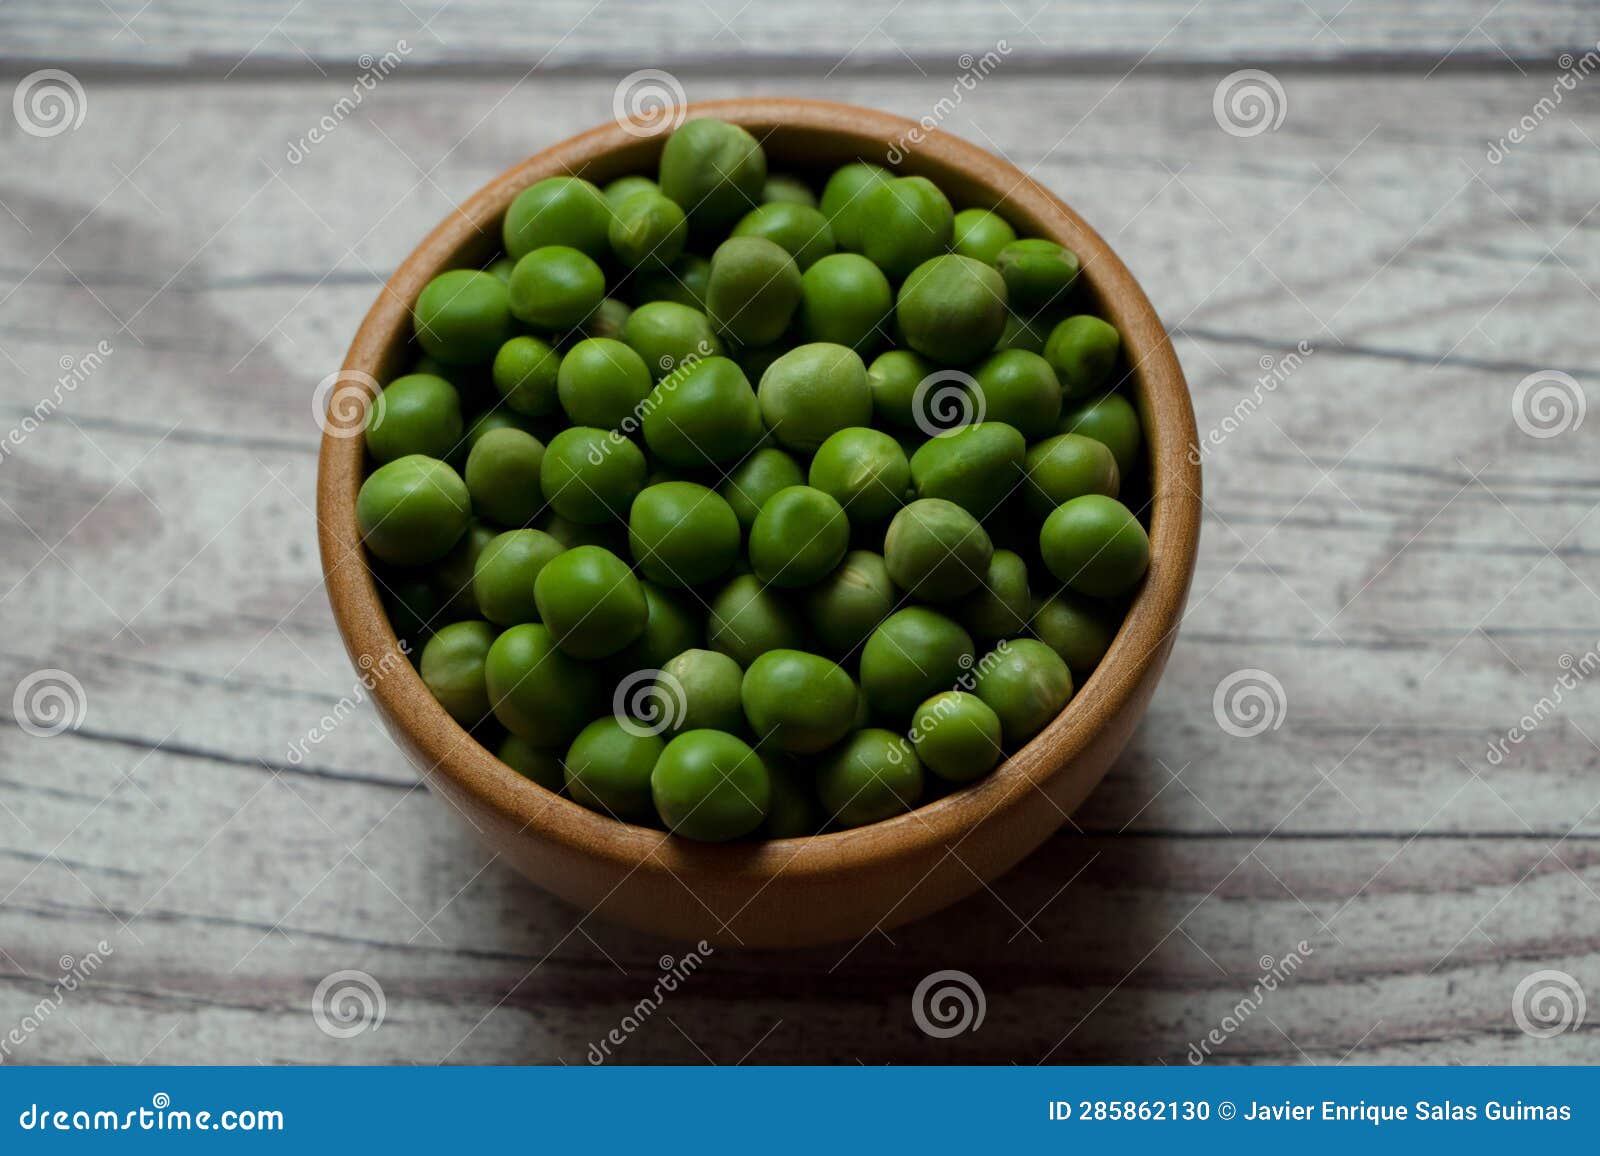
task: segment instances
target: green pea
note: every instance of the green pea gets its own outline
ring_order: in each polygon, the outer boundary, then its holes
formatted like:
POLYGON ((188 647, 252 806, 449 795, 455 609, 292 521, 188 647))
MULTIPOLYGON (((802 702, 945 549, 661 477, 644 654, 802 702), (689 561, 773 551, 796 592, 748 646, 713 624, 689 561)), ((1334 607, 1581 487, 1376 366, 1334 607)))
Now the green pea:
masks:
POLYGON ((1111 645, 1119 625, 1119 618, 1109 606, 1064 591, 1041 602, 1034 613, 1031 625, 1034 633, 1066 662, 1075 680, 1081 683, 1089 677, 1111 645))
POLYGON ((891 350, 880 355, 872 363, 867 374, 874 412, 881 423, 904 428, 916 428, 918 414, 917 387, 935 371, 935 367, 910 350, 891 350))
POLYGON ((613 213, 626 200, 635 193, 642 192, 659 193, 659 185, 652 179, 643 175, 631 174, 614 179, 602 187, 602 192, 613 213))
POLYGON ((954 216, 952 248, 955 253, 993 266, 1001 250, 1016 239, 1016 234, 1010 225, 998 214, 984 209, 974 208, 961 211, 954 216))
POLYGON ((906 455, 894 438, 881 431, 865 427, 853 427, 835 432, 818 448, 809 468, 809 484, 834 498, 844 509, 853 522, 869 523, 886 519, 900 508, 911 481, 911 470, 906 455))
POLYGON ((607 233, 612 212, 604 194, 590 182, 577 177, 559 176, 542 180, 519 193, 508 209, 504 222, 503 236, 506 252, 515 261, 538 248, 555 245, 574 247, 597 261, 606 257, 609 251, 607 233))
POLYGON ((829 220, 815 207, 793 202, 780 201, 765 203, 745 215, 732 230, 731 237, 760 237, 776 243, 792 257, 802 272, 835 250, 835 242, 829 220))
POLYGON ((463 621, 449 624, 439 629, 428 642, 421 655, 420 674, 430 692, 456 721, 467 727, 473 727, 490 712, 484 671, 486 657, 496 637, 495 628, 485 621, 463 621))
POLYGON ((537 748, 566 745, 599 711, 600 681, 596 668, 567 656, 556 648, 554 636, 546 626, 532 623, 514 626, 501 633, 488 653, 485 670, 490 703, 495 716, 506 729, 537 748))
POLYGON ((914 176, 891 179, 865 194, 858 216, 860 250, 892 279, 906 278, 918 266, 948 249, 953 235, 953 209, 942 191, 926 178, 914 176))
POLYGON ((614 521, 596 524, 576 522, 550 510, 541 520, 539 528, 557 540, 566 549, 581 545, 594 545, 602 547, 620 555, 627 552, 626 527, 614 521))
POLYGON ((856 733, 817 769, 817 788, 823 808, 840 827, 856 827, 888 819, 914 808, 923 794, 923 773, 919 759, 904 738, 889 731, 869 728, 856 733))
POLYGON ((993 554, 981 585, 956 606, 955 615, 976 638, 990 640, 1014 638, 1026 631, 1033 613, 1026 562, 1013 551, 997 549, 993 554))
POLYGON ((1065 662, 1048 645, 1033 639, 1019 639, 1001 643, 997 649, 978 661, 974 692, 998 715, 1005 742, 1012 747, 1022 744, 1047 725, 1058 715, 1073 693, 1072 677, 1065 662))
POLYGON ((672 657, 704 644, 704 624, 698 606, 691 607, 673 593, 649 581, 642 581, 640 585, 645 596, 647 611, 645 628, 638 638, 614 657, 614 668, 631 671, 652 671, 661 669, 672 657))
POLYGON ((1074 498, 1087 494, 1098 494, 1115 499, 1120 489, 1119 471, 1112 451, 1104 443, 1071 433, 1057 435, 1032 446, 1027 453, 1024 464, 1026 483, 1022 490, 1035 518, 1044 518, 1057 507, 1074 498))
POLYGON ((1048 362, 1040 355, 1019 349, 995 352, 976 368, 974 377, 986 420, 1003 422, 1014 427, 1029 441, 1048 436, 1056 429, 1062 404, 1060 384, 1048 362))
POLYGON ((463 427, 459 394, 454 387, 442 377, 424 374, 411 374, 395 379, 375 398, 367 417, 365 442, 368 453, 380 464, 414 453, 441 458, 449 456, 460 442, 463 427))
POLYGON ((581 805, 624 821, 646 821, 653 817, 654 809, 651 787, 652 771, 666 744, 661 739, 615 717, 604 717, 589 723, 574 739, 565 756, 565 785, 568 795, 581 805))
POLYGON ((657 385, 643 407, 642 432, 652 454, 670 466, 689 468, 737 461, 754 448, 764 435, 758 401, 742 371, 734 361, 717 355, 690 362, 657 385))
POLYGON ((1131 590, 1143 576, 1150 562, 1150 544, 1146 532, 1128 508, 1114 498, 1091 493, 1065 502, 1047 517, 1040 531, 1040 550, 1046 565, 1054 576, 1077 592, 1095 597, 1115 597, 1131 590))
POLYGON ((519 774, 552 792, 560 792, 564 784, 564 769, 560 756, 554 752, 535 747, 517 735, 508 734, 498 748, 497 755, 500 761, 519 774))
POLYGON ((1062 300, 1078 279, 1080 267, 1077 255, 1055 242, 1044 239, 1031 238, 1011 242, 1000 251, 994 263, 1006 284, 1009 300, 1013 308, 1030 313, 1062 300))
POLYGON ((941 498, 956 503, 978 518, 985 518, 1022 482, 1027 442, 1016 429, 999 421, 984 421, 931 438, 912 455, 910 462, 911 476, 919 498, 941 498))
POLYGON ((1105 321, 1089 315, 1076 315, 1063 320, 1051 331, 1043 354, 1056 372, 1066 399, 1077 400, 1089 397, 1104 390, 1120 352, 1121 338, 1117 330, 1105 321))
POLYGON ((827 342, 850 347, 861 353, 869 352, 884 341, 886 324, 893 314, 894 294, 888 280, 878 268, 865 258, 853 253, 836 253, 822 258, 805 270, 801 282, 801 300, 798 316, 801 331, 809 341, 827 342))
POLYGON ((861 688, 874 710, 898 719, 906 717, 924 700, 937 692, 954 687, 974 661, 974 645, 971 636, 957 622, 929 608, 914 606, 895 611, 870 635, 862 651, 860 665, 861 688))
POLYGON ((988 773, 1002 758, 1002 726, 1000 718, 988 704, 974 694, 953 690, 939 693, 924 701, 913 714, 909 737, 924 768, 946 781, 958 783, 970 782, 988 773))
POLYGON ((566 548, 553 537, 539 530, 519 529, 499 534, 488 542, 476 558, 472 582, 474 596, 483 616, 497 625, 508 626, 538 621, 539 615, 533 588, 539 573, 550 560, 566 548))
POLYGON ((669 720, 673 732, 698 729, 714 729, 732 733, 743 730, 745 723, 741 698, 743 671, 734 659, 717 651, 701 649, 687 649, 662 665, 660 681, 666 685, 668 698, 676 699, 678 707, 669 720))
POLYGON ((483 435, 468 455, 464 476, 475 510, 479 515, 504 526, 521 526, 530 523, 545 505, 539 479, 546 447, 536 438, 518 429, 502 428, 483 435))
POLYGON ((443 557, 467 529, 472 504, 465 482, 446 462, 416 453, 379 466, 364 480, 357 497, 357 517, 364 543, 374 556, 397 566, 421 565, 443 557))
POLYGON ((714 598, 709 609, 707 635, 710 648, 727 655, 744 667, 769 650, 784 648, 797 649, 802 645, 804 630, 803 620, 778 591, 767 587, 755 575, 735 576, 714 598))
POLYGON ((559 404, 558 377, 562 358, 551 345, 539 338, 529 335, 521 335, 504 342, 494 357, 492 376, 495 387, 511 409, 527 416, 545 416, 555 412, 559 404))
POLYGON ((622 301, 611 297, 606 297, 589 317, 581 324, 580 331, 583 336, 589 338, 607 338, 621 340, 627 321, 631 315, 632 308, 622 301))
POLYGON ((832 174, 826 183, 820 202, 820 209, 830 221, 838 247, 842 250, 859 252, 861 248, 861 219, 862 207, 868 195, 879 186, 891 181, 894 175, 883 166, 862 162, 842 166, 832 174))
POLYGON ((515 264, 514 260, 508 257, 500 257, 491 263, 485 270, 509 285, 510 276, 515 264))
POLYGON ((512 323, 507 284, 492 274, 476 270, 452 270, 434 277, 420 294, 413 312, 414 325, 418 341, 426 352, 443 364, 452 366, 473 365, 489 361, 511 335, 512 323))
POLYGON ((852 654, 893 611, 899 599, 882 556, 867 550, 852 550, 846 554, 840 565, 807 592, 806 609, 812 632, 825 649, 836 654, 852 654))
POLYGON ((682 253, 687 240, 688 228, 684 211, 676 202, 655 190, 635 193, 615 206, 607 235, 611 249, 621 263, 629 268, 659 268, 667 265, 682 253))
POLYGON ((793 486, 780 491, 765 503, 752 526, 749 537, 749 558, 756 576, 770 584, 781 587, 807 586, 819 580, 840 563, 849 545, 849 524, 841 505, 828 494, 808 486, 793 486))
POLYGON ((706 301, 708 314, 717 328, 742 344, 760 346, 776 341, 787 328, 801 297, 801 274, 793 258, 781 246, 760 236, 741 236, 724 241, 713 254, 706 301))
POLYGON ((815 451, 827 437, 841 429, 871 424, 872 396, 863 362, 853 350, 841 345, 818 342, 798 346, 773 362, 761 379, 757 392, 761 416, 779 443, 789 449, 807 453, 815 451))
POLYGON ((661 155, 659 177, 661 191, 682 206, 695 230, 701 231, 728 227, 758 202, 767 178, 766 158, 758 141, 744 128, 708 117, 688 120, 669 136, 661 155))
POLYGON ((518 260, 509 288, 510 311, 518 319, 536 328, 562 330, 578 326, 596 310, 605 296, 605 278, 600 266, 583 252, 566 246, 552 245, 533 250, 518 260))
POLYGON ((943 499, 919 499, 904 506, 891 522, 884 545, 886 565, 896 584, 921 599, 938 602, 947 601, 977 589, 987 571, 993 550, 990 538, 975 518, 961 506, 943 499))
POLYGON ((578 546, 563 552, 548 561, 535 579, 535 597, 541 620, 550 629, 562 651, 575 658, 592 659, 611 656, 636 639, 644 631, 649 610, 641 585, 625 562, 609 551, 597 546, 578 546))
POLYGON ((629 422, 637 420, 642 404, 652 388, 652 377, 648 366, 633 348, 621 341, 609 338, 589 338, 574 345, 562 359, 557 377, 557 389, 562 409, 574 425, 611 430, 626 429, 629 422))
POLYGON ((706 296, 709 283, 710 263, 709 258, 693 253, 684 253, 663 270, 644 270, 633 277, 635 304, 664 301, 683 305, 703 313, 706 307, 706 296))
POLYGON ((624 339, 643 359, 658 382, 682 366, 723 353, 723 347, 708 317, 697 309, 671 301, 650 301, 633 310, 624 329, 624 339))
POLYGON ((964 365, 990 353, 1004 330, 1007 316, 1006 285, 994 268, 967 257, 945 253, 916 266, 901 285, 896 304, 896 318, 910 348, 941 365, 964 365))
POLYGON ((694 586, 724 574, 739 554, 741 528, 733 509, 714 490, 692 482, 672 481, 646 487, 634 499, 629 516, 630 551, 641 573, 666 587, 694 586))
POLYGON ((442 559, 434 563, 430 578, 436 593, 444 606, 443 621, 485 617, 476 601, 473 584, 477 559, 499 531, 481 522, 471 521, 467 529, 442 559))
POLYGON ((769 763, 768 769, 771 786, 771 797, 768 816, 761 832, 762 836, 769 839, 800 838, 818 833, 822 825, 821 812, 812 792, 802 782, 802 774, 796 769, 769 763))
POLYGON ((798 462, 785 451, 770 446, 757 449, 742 460, 728 473, 718 491, 733 510, 742 528, 748 530, 753 524, 762 506, 778 491, 788 487, 806 484, 806 478, 798 462))
POLYGON ((771 802, 771 780, 763 761, 749 745, 734 736, 717 730, 686 730, 667 743, 651 774, 652 795, 659 815, 674 834, 699 841, 721 842, 751 834, 764 820, 771 802))
POLYGON ((811 187, 797 177, 784 174, 769 174, 761 195, 762 204, 787 203, 817 207, 817 198, 811 187))
POLYGON ((540 471, 540 484, 547 501, 560 515, 578 523, 597 524, 625 518, 634 498, 645 485, 647 466, 643 453, 634 443, 612 432, 589 427, 570 427, 555 435, 546 448, 540 471))
POLYGON ((492 410, 486 411, 475 418, 467 427, 462 439, 462 443, 470 456, 470 452, 484 435, 496 429, 516 429, 537 437, 538 425, 527 416, 519 413, 506 406, 498 406, 492 410))
POLYGON ((793 649, 777 649, 761 655, 746 669, 741 688, 741 702, 746 717, 758 736, 777 750, 806 754, 820 752, 844 736, 851 728, 856 712, 857 690, 849 675, 836 664, 820 656, 793 649))
POLYGON ((1108 447, 1114 455, 1120 476, 1124 478, 1131 476, 1142 442, 1142 429, 1138 413, 1128 399, 1120 394, 1112 393, 1088 400, 1066 410, 1061 417, 1058 432, 1077 434, 1095 439, 1108 447))
POLYGON ((1042 355, 1050 331, 1062 316, 1052 310, 1036 316, 1021 316, 1008 311, 1002 333, 995 347, 996 352, 1011 349, 1018 349, 1042 355))

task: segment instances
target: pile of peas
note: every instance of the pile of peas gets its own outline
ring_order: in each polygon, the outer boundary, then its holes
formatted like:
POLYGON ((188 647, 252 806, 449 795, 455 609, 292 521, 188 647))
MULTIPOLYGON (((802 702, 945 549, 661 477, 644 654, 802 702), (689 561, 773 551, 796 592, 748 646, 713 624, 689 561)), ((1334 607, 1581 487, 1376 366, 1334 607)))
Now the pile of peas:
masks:
POLYGON ((549 177, 521 192, 503 219, 504 255, 484 269, 453 269, 431 280, 414 305, 417 362, 373 401, 364 436, 371 467, 358 496, 358 521, 397 634, 421 648, 420 676, 446 710, 517 772, 596 811, 698 840, 798 836, 881 821, 984 775, 1054 718, 1105 653, 1150 559, 1146 531, 1118 494, 1140 481, 1141 423, 1117 383, 1126 373, 1118 330, 1084 310, 1077 255, 1050 240, 1018 237, 1001 214, 978 207, 957 212, 934 182, 867 163, 845 164, 816 193, 797 177, 770 173, 760 143, 734 124, 697 118, 667 139, 656 177, 625 176, 602 189, 576 176, 549 177))

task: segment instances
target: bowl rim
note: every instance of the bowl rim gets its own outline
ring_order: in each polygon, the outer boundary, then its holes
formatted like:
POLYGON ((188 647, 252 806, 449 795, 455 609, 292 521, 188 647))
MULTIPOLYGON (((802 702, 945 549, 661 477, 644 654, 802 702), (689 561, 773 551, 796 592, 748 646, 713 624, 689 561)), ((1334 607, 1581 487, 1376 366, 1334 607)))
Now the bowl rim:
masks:
MULTIPOLYGON (((1102 662, 1047 727, 985 777, 902 815, 866 826, 814 836, 725 844, 696 843, 599 814, 521 777, 458 725, 433 698, 409 660, 372 679, 376 656, 400 653, 361 544, 354 502, 364 471, 364 439, 325 424, 319 459, 316 511, 323 577, 337 627, 382 716, 431 767, 417 769, 431 786, 437 774, 520 828, 572 852, 599 857, 629 870, 693 876, 710 871, 725 879, 821 876, 952 849, 979 824, 1020 805, 1042 805, 1028 797, 1072 764, 1139 691, 1142 674, 1162 653, 1180 624, 1197 551, 1202 506, 1195 420, 1186 383, 1166 330, 1137 281, 1107 243, 1065 203, 1006 160, 936 128, 881 111, 832 102, 791 98, 737 98, 692 103, 680 109, 685 118, 712 116, 741 124, 764 140, 763 132, 835 137, 884 163, 899 150, 897 169, 980 185, 1012 221, 1075 249, 1099 308, 1119 329, 1130 357, 1150 473, 1150 568, 1102 662)), ((510 167, 459 205, 399 265, 360 324, 337 378, 372 388, 410 336, 410 308, 423 284, 488 232, 498 241, 500 217, 518 191, 545 177, 577 173, 617 152, 647 146, 637 126, 611 122, 563 140, 510 167)))

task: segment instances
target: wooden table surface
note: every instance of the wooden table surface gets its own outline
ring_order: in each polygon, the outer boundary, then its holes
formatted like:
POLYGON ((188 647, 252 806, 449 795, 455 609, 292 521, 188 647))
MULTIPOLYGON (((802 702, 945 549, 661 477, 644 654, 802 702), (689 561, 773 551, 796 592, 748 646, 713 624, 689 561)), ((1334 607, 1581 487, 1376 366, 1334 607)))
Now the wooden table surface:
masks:
MULTIPOLYGON (((1513 996, 1525 976, 1555 970, 1600 999, 1600 694, 1585 681, 1600 663, 1600 415, 1578 420, 1600 381, 1600 20, 1576 0, 1058 3, 655 4, 637 0, 433 4, 11 0, 0 5, 4 92, 45 68, 70 72, 83 121, 52 136, 25 132, 26 102, 0 117, 0 430, 0 685, 41 691, 35 671, 63 672, 83 688, 79 725, 49 738, 0 727, 0 1043, 0 1061, 44 1063, 579 1062, 649 994, 671 945, 584 917, 490 860, 416 779, 364 704, 297 764, 288 750, 356 688, 320 587, 311 513, 318 433, 309 401, 389 271, 451 206, 516 159, 610 116, 618 81, 642 67, 671 71, 692 99, 764 93, 821 95, 923 117, 1007 157, 1064 196, 1121 251, 1173 331, 1208 445, 1203 546, 1187 618, 1164 681, 1134 742, 1070 827, 990 890, 926 921, 849 945, 776 955, 721 950, 613 1051, 618 1062, 1182 1062, 1212 1030, 1219 1062, 1597 1062, 1600 1036, 1591 1022, 1543 1039, 1518 1028, 1513 996), (981 1029, 937 1040, 915 1026, 912 990, 942 968, 970 972, 986 996, 981 1029), (310 1011, 318 982, 343 969, 368 973, 383 991, 383 1024, 343 1039, 320 1030, 310 1011), (1213 101, 1225 76, 1264 69, 1281 124, 1250 136, 1223 132, 1213 101), (1215 696, 1240 673, 1283 694, 1265 731, 1245 738, 1219 726, 1215 696), (367 67, 392 51, 400 63, 347 114, 335 111, 367 67), (1295 973, 1241 1013, 1261 974, 1294 953, 1295 973), (94 954, 95 973, 55 1003, 56 980, 94 954), (289 147, 327 116, 335 126, 295 162, 289 147), (969 90, 957 79, 988 51, 1001 63, 969 90)), ((20 692, 0 696, 12 722, 32 709, 20 692)))

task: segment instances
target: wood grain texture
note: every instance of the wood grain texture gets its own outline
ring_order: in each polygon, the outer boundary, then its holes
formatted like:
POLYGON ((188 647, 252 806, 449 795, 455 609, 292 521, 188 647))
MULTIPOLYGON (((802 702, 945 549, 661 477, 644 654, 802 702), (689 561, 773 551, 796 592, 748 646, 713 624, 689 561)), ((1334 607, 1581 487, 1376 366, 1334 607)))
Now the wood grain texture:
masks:
MULTIPOLYGON (((1067 832, 987 891, 936 918, 842 950, 766 956, 723 951, 616 1051, 623 1061, 1181 1061, 1252 985, 1263 957, 1310 945, 1306 966, 1219 1050, 1234 1062, 1595 1062, 1593 1028, 1539 1041, 1517 1031, 1508 1011, 1516 982, 1540 967, 1593 976, 1600 951, 1596 690, 1582 683, 1497 766, 1485 754, 1599 639, 1594 419, 1556 438, 1529 438, 1512 419, 1517 382, 1540 369, 1600 380, 1594 200, 1600 105, 1583 89, 1496 166, 1484 151, 1548 92, 1552 75, 1279 75, 1289 102, 1282 128, 1247 140, 1223 135, 1211 117, 1212 75, 990 79, 945 124, 1036 173, 1117 246, 1175 332, 1202 430, 1219 429, 1260 376, 1305 341, 1312 351, 1206 456, 1207 514, 1188 620, 1143 728, 1067 832), (985 986, 989 1016, 980 1032, 948 1042, 923 1038, 909 1016, 916 981, 942 967, 965 968, 985 986), (1288 703, 1280 727, 1246 740, 1222 732, 1211 713, 1218 682, 1251 667, 1273 673, 1288 703)), ((44 666, 71 671, 89 703, 81 729, 46 740, 0 729, 0 1027, 46 995, 60 956, 113 945, 103 970, 17 1052, 29 1061, 577 1062, 650 991, 665 944, 588 921, 479 854, 463 827, 421 789, 365 707, 293 765, 288 750, 355 688, 317 582, 311 389, 333 366, 384 277, 430 225, 508 162, 609 116, 610 79, 410 83, 398 75, 297 165, 284 152, 347 91, 349 82, 89 83, 84 126, 44 141, 0 121, 0 428, 18 427, 73 359, 107 340, 114 350, 0 465, 0 688, 44 666), (388 996, 385 1027, 347 1041, 323 1036, 307 1011, 317 981, 342 967, 368 970, 388 996)), ((872 81, 841 74, 830 95, 919 117, 950 91, 950 78, 872 81)), ((689 84, 693 97, 813 89, 807 81, 706 79, 689 84)))

